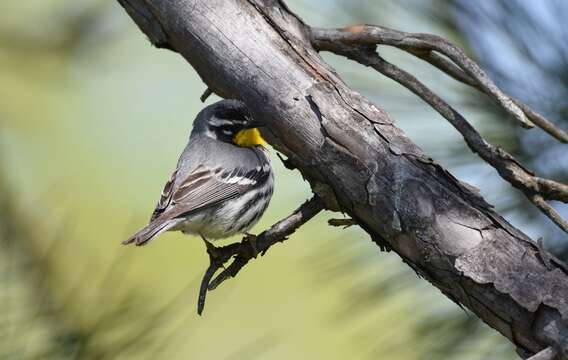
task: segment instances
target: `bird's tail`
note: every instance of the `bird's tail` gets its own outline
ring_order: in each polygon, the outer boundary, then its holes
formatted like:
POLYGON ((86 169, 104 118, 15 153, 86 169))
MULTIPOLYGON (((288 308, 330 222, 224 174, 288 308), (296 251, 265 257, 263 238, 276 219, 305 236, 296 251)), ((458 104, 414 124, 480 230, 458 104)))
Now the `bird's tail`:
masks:
POLYGON ((128 239, 122 242, 123 245, 127 245, 133 243, 137 246, 141 246, 145 245, 163 232, 168 230, 178 224, 178 221, 170 219, 162 219, 158 218, 151 222, 128 239))

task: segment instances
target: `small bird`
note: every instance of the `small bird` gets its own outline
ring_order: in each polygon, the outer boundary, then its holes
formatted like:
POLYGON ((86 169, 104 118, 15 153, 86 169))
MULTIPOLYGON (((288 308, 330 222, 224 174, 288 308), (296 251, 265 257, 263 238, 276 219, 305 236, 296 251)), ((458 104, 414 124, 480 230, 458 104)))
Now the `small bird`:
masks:
POLYGON ((265 211, 272 196, 274 185, 273 173, 265 142, 257 127, 258 123, 252 118, 244 103, 236 100, 222 100, 205 108, 197 115, 187 144, 178 161, 177 166, 170 179, 165 186, 148 224, 122 244, 144 245, 165 231, 182 231, 183 233, 201 236, 209 248, 209 240, 225 238, 247 231, 258 221, 265 211))

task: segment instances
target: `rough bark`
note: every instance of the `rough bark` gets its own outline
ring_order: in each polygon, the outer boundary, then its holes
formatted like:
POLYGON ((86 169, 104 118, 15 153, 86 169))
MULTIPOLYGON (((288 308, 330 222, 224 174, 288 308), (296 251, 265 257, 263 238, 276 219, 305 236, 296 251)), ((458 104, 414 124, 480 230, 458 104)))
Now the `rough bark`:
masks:
POLYGON ((377 244, 395 250, 406 263, 450 298, 468 308, 515 344, 523 357, 535 354, 550 346, 558 359, 565 355, 568 309, 568 278, 565 271, 524 234, 510 225, 470 187, 462 183, 431 159, 400 130, 383 110, 349 88, 310 45, 310 28, 288 10, 282 2, 271 0, 168 0, 118 0, 155 46, 169 48, 184 56, 211 90, 220 96, 241 99, 249 106, 254 116, 265 121, 271 134, 271 143, 291 160, 330 210, 343 211, 355 219, 377 244))

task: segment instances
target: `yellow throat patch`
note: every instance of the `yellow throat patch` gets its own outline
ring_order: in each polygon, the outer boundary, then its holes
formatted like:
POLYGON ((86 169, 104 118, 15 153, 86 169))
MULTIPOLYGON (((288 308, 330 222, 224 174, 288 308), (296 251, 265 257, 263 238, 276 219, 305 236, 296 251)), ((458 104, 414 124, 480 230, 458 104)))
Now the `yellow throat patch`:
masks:
POLYGON ((256 128, 241 130, 233 137, 233 141, 235 145, 242 147, 248 147, 261 146, 267 149, 267 143, 262 137, 259 130, 256 128))

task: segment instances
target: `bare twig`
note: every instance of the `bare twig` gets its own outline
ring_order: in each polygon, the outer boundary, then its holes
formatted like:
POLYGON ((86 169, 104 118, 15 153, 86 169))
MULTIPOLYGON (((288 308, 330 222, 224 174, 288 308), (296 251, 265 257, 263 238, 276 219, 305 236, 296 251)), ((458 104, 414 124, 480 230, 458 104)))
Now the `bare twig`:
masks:
MULTIPOLYGON (((408 52, 426 61, 453 78, 482 92, 484 91, 475 80, 474 80, 453 63, 447 59, 432 51, 425 51, 409 49, 404 49, 408 52)), ((568 143, 568 133, 557 127, 541 115, 531 109, 525 104, 516 99, 511 98, 519 108, 521 108, 528 118, 535 124, 557 140, 563 143, 568 143)))
POLYGON ((213 290, 223 282, 228 279, 236 276, 241 269, 252 259, 256 257, 259 251, 263 256, 269 248, 279 242, 284 241, 301 226, 323 210, 323 203, 315 196, 303 204, 290 215, 270 227, 257 236, 249 235, 245 236, 241 242, 221 247, 212 247, 207 250, 210 258, 210 264, 204 275, 201 284, 198 302, 198 314, 201 314, 204 308, 207 291, 213 290), (228 262, 234 256, 234 261, 215 278, 211 280, 214 274, 228 262))
POLYGON ((361 45, 386 45, 396 47, 412 54, 430 63, 457 80, 473 87, 486 94, 493 99, 506 111, 519 121, 525 127, 530 128, 535 124, 561 142, 568 143, 568 133, 558 128, 553 124, 521 102, 503 93, 476 63, 467 56, 465 52, 445 39, 431 34, 408 33, 378 26, 368 25, 362 25, 339 29, 332 29, 312 28, 312 41, 315 48, 319 50, 331 50, 339 44, 348 46, 361 45), (439 54, 447 56, 446 58, 439 54))
POLYGON ((202 102, 205 102, 208 98, 209 96, 213 94, 213 91, 208 87, 203 93, 200 98, 201 103, 202 102))
POLYGON ((538 193, 542 195, 545 199, 550 200, 555 200, 563 202, 568 204, 568 185, 561 183, 548 179, 538 177, 534 177, 535 185, 538 193))
MULTIPOLYGON (((216 255, 213 255, 213 252, 208 249, 208 253, 210 258, 210 264, 205 272, 201 282, 199 294, 198 299, 197 311, 198 315, 201 315, 203 311, 207 294, 208 286, 213 276, 218 269, 223 266, 223 264, 216 255)), ((226 262, 230 256, 225 260, 226 262)))
MULTIPOLYGON (((446 119, 461 133, 470 149, 497 170, 501 177, 523 192, 535 206, 563 230, 568 233, 568 226, 552 208, 544 200, 555 200, 568 202, 568 185, 551 180, 538 177, 522 165, 511 155, 502 149, 494 146, 484 140, 474 127, 458 112, 445 101, 428 88, 415 77, 397 66, 388 62, 378 55, 374 48, 367 45, 359 46, 347 45, 343 42, 330 42, 336 36, 326 40, 324 49, 371 67, 405 87, 421 98, 446 119)), ((456 71, 454 73, 466 79, 466 76, 456 71)), ((446 67, 450 68, 450 63, 444 63, 446 67)), ((314 39, 323 36, 315 34, 314 39)), ((316 46, 322 42, 315 41, 316 46)))
POLYGON ((329 218, 328 223, 330 226, 339 227, 343 227, 344 229, 357 224, 356 220, 350 218, 346 218, 344 219, 330 219, 329 218))
POLYGON ((550 219, 559 227, 564 231, 568 233, 568 223, 562 219, 562 217, 555 211, 553 207, 546 202, 541 195, 535 195, 529 196, 529 200, 543 213, 550 219))

